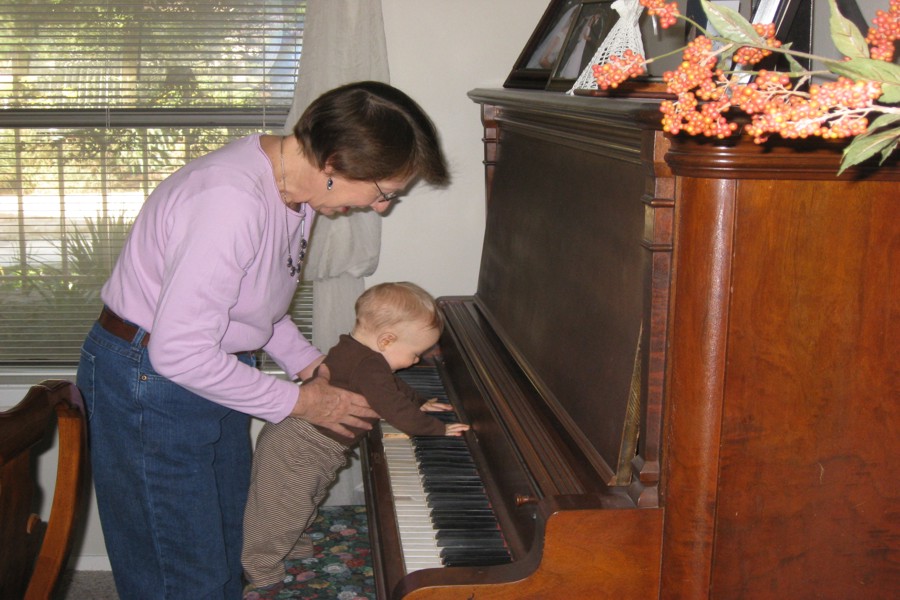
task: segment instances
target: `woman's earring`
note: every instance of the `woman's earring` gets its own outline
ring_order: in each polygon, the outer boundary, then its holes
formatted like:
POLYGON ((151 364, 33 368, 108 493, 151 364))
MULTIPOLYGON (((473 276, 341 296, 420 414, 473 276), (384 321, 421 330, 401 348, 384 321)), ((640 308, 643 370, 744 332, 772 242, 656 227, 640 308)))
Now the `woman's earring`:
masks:
POLYGON ((331 191, 333 188, 334 183, 332 178, 329 177, 327 180, 326 184, 327 190, 331 191))

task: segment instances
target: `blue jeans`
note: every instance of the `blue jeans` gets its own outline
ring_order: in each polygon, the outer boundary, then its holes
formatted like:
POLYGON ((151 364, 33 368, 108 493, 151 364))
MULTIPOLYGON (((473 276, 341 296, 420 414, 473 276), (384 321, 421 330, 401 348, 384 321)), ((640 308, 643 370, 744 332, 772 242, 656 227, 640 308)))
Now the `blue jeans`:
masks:
MULTIPOLYGON (((95 324, 83 346, 77 376, 88 414, 91 464, 102 529, 118 592, 122 599, 241 599, 242 592, 241 546, 243 513, 249 487, 251 456, 248 416, 199 397, 156 373, 149 361, 148 351, 139 344, 145 333, 141 329, 131 342, 124 341, 95 324)), ((255 359, 248 354, 241 359, 251 365, 255 359)))

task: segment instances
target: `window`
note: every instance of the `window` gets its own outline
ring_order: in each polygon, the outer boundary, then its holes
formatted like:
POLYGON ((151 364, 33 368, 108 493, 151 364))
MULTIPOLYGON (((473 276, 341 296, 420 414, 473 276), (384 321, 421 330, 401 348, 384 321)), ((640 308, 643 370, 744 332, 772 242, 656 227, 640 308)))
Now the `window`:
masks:
MULTIPOLYGON (((157 183, 187 161, 248 133, 280 129, 291 106, 302 44, 306 2, 296 0, 2 0, 0 8, 0 364, 76 365, 81 342, 100 310, 99 289, 109 274, 128 230, 141 205, 157 183)), ((311 288, 303 285, 295 303, 297 321, 310 333, 311 288)))

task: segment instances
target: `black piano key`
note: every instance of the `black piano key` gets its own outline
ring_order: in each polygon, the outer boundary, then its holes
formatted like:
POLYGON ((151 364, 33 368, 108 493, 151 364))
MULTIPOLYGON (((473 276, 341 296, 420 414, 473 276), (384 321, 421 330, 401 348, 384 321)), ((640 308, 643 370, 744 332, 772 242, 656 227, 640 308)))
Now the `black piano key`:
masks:
POLYGON ((449 517, 444 515, 437 510, 434 514, 434 523, 437 531, 444 529, 460 529, 471 528, 476 524, 481 528, 485 530, 499 530, 499 526, 494 515, 484 512, 475 512, 462 518, 455 516, 449 517), (493 523, 489 523, 488 520, 493 515, 495 519, 493 523), (438 528, 437 523, 444 525, 444 527, 438 528))
MULTIPOLYGON (((429 446, 434 447, 459 448, 466 448, 466 442, 462 437, 452 436, 422 436, 419 438, 421 447, 429 446)), ((442 414, 440 413, 428 413, 431 414, 442 414)))
POLYGON ((432 465, 421 465, 420 471, 423 475, 423 480, 438 483, 445 481, 481 481, 480 475, 476 469, 469 467, 454 468, 443 465, 436 466, 432 465))
POLYGON ((448 436, 440 439, 417 437, 417 442, 414 448, 414 453, 427 459, 431 454, 444 454, 453 457, 463 457, 470 458, 470 454, 462 435, 458 438, 448 436), (454 440, 457 443, 449 443, 454 440), (432 443, 436 441, 440 443, 432 443))
POLYGON ((435 493, 426 495, 429 505, 441 507, 478 507, 489 508, 490 504, 487 498, 482 495, 477 495, 454 493, 435 493))
POLYGON ((467 567, 492 566, 512 562, 508 554, 504 555, 488 556, 474 556, 470 554, 464 554, 457 556, 447 556, 442 554, 442 564, 446 567, 467 567))
POLYGON ((437 516, 449 520, 455 519, 461 521, 468 518, 477 517, 495 517, 494 510, 490 507, 477 509, 473 508, 465 508, 439 507, 433 509, 433 513, 437 516))
POLYGON ((470 536, 459 538, 444 538, 436 540, 437 546, 442 549, 450 549, 463 551, 483 556, 509 554, 502 539, 488 539, 476 536, 470 536), (497 554, 489 554, 490 550, 495 550, 497 554))
POLYGON ((426 493, 426 498, 434 505, 440 507, 465 506, 465 507, 482 506, 486 508, 490 508, 490 504, 489 500, 484 494, 476 493, 467 493, 463 492, 451 492, 447 493, 441 492, 436 492, 426 493))
POLYGON ((490 509, 489 503, 483 500, 457 500, 435 501, 430 499, 426 499, 426 503, 428 507, 436 510, 447 509, 458 511, 465 510, 475 510, 482 511, 477 514, 482 514, 490 509))
POLYGON ((487 547, 497 547, 497 542, 501 547, 505 547, 502 534, 499 530, 488 531, 475 529, 460 529, 458 530, 441 530, 436 533, 436 538, 449 544, 456 542, 465 542, 471 540, 484 542, 487 547))
POLYGON ((439 504, 431 507, 431 512, 435 515, 439 515, 447 519, 457 518, 461 520, 473 516, 495 516, 493 510, 490 506, 465 506, 457 505, 439 504))
POLYGON ((457 450, 451 449, 434 449, 427 452, 419 452, 417 457, 421 458, 422 462, 428 464, 433 463, 437 464, 442 463, 459 463, 473 466, 474 462, 468 452, 463 452, 461 448, 457 450))
POLYGON ((488 548, 476 549, 468 547, 452 547, 448 546, 441 548, 440 554, 444 562, 445 566, 465 566, 491 564, 501 564, 504 562, 509 562, 509 552, 504 548, 488 548), (490 560, 499 562, 494 563, 486 562, 490 560))
POLYGON ((485 491, 483 485, 479 482, 465 482, 443 483, 432 485, 423 486, 427 493, 453 493, 468 492, 468 493, 485 495, 485 491))
POLYGON ((474 548, 470 546, 463 545, 455 546, 450 545, 441 547, 440 556, 447 558, 453 558, 456 563, 467 558, 472 558, 479 557, 483 558, 492 557, 501 559, 509 556, 508 548, 502 547, 490 547, 474 548))
POLYGON ((459 530, 472 530, 476 529, 486 531, 499 530, 497 524, 496 519, 475 515, 469 517, 463 522, 458 519, 444 519, 437 517, 433 519, 433 523, 437 532, 459 530))
POLYGON ((465 440, 463 436, 422 436, 418 438, 419 442, 418 448, 419 450, 427 448, 432 449, 443 449, 465 451, 467 447, 465 440))
POLYGON ((451 489, 451 493, 467 493, 474 489, 477 493, 479 487, 483 488, 483 483, 477 475, 457 473, 444 473, 438 478, 430 478, 426 476, 423 480, 423 486, 427 489, 430 487, 447 487, 451 489))
POLYGON ((473 473, 480 476, 476 465, 472 462, 466 459, 455 460, 446 458, 429 458, 416 456, 417 462, 422 468, 423 476, 434 478, 440 476, 442 468, 451 469, 473 473))

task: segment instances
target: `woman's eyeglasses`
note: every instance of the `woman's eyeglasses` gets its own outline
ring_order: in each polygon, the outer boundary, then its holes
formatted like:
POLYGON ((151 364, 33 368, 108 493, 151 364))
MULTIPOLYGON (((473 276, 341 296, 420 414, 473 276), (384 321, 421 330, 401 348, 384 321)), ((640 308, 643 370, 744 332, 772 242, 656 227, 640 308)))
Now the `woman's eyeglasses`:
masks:
POLYGON ((399 194, 396 192, 387 193, 383 192, 378 183, 373 181, 373 182, 379 193, 382 197, 376 201, 380 203, 387 202, 391 202, 396 200, 399 198, 399 194))

